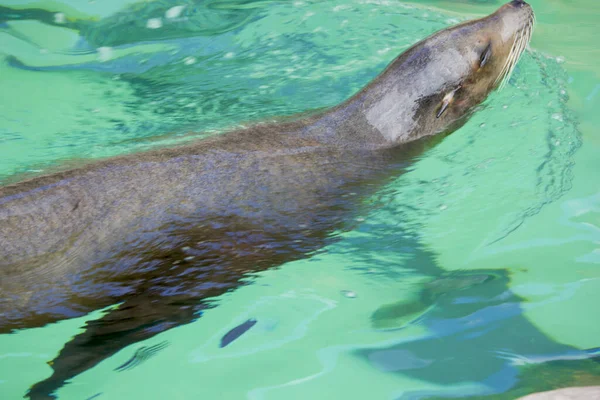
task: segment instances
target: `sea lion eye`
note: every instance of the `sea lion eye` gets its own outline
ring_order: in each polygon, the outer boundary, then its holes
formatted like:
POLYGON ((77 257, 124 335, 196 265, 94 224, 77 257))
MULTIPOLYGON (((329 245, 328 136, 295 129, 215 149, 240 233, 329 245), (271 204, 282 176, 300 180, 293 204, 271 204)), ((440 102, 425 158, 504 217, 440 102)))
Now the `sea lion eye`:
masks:
POLYGON ((492 53, 491 44, 488 44, 488 45, 482 53, 480 57, 480 66, 478 67, 482 68, 485 64, 486 65, 490 58, 492 53))

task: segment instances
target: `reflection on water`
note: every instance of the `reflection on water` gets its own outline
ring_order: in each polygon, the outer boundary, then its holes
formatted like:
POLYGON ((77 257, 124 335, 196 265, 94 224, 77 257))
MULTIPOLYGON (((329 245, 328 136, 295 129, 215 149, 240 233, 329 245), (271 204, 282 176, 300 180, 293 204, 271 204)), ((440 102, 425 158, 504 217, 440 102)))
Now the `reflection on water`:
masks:
MULTIPOLYGON (((403 4, 376 5, 367 3, 346 4, 312 3, 284 4, 260 2, 238 7, 209 7, 200 14, 212 20, 212 13, 228 12, 254 15, 252 21, 233 30, 212 35, 169 38, 170 28, 144 29, 166 37, 123 45, 98 47, 92 54, 63 55, 64 50, 77 48, 82 40, 77 31, 51 31, 37 23, 11 22, 5 34, 8 70, 17 79, 28 81, 42 76, 46 90, 40 91, 38 86, 27 88, 26 93, 36 93, 36 99, 26 98, 18 87, 14 87, 15 104, 6 104, 7 112, 2 125, 14 138, 3 147, 1 174, 42 169, 44 164, 61 158, 106 156, 138 149, 149 144, 162 145, 177 140, 177 134, 208 131, 251 120, 283 116, 336 104, 363 86, 403 49, 424 36, 457 20, 438 15, 418 16, 403 4), (62 106, 60 129, 55 130, 43 103, 39 107, 39 121, 48 120, 44 127, 44 146, 39 143, 41 126, 34 121, 22 122, 33 104, 59 101, 70 104, 77 100, 71 97, 81 90, 86 96, 86 110, 62 106), (354 26, 353 21, 374 13, 383 31, 374 37, 369 26, 354 26), (31 40, 44 41, 42 52, 14 36, 15 31, 31 40), (56 40, 50 40, 35 33, 39 30, 56 40), (153 138, 153 142, 142 142, 143 138, 153 138)), ((129 38, 129 25, 116 25, 107 31, 129 38)), ((155 14, 140 16, 144 20, 155 14)))
MULTIPOLYGON (((58 391, 60 398, 97 398, 165 397, 174 389, 163 382, 177 381, 181 399, 197 394, 218 396, 226 386, 231 398, 316 398, 330 392, 332 398, 441 398, 474 396, 511 399, 537 390, 568 385, 597 383, 600 370, 591 359, 597 356, 593 343, 581 350, 545 334, 546 326, 535 325, 527 318, 584 292, 585 282, 562 285, 512 286, 516 276, 552 263, 552 254, 525 253, 516 261, 498 257, 492 266, 479 261, 481 256, 500 252, 507 239, 572 188, 574 156, 582 144, 575 117, 568 107, 570 77, 561 60, 532 49, 519 64, 508 88, 492 97, 470 123, 424 157, 412 170, 367 202, 369 211, 340 242, 309 258, 261 275, 247 277, 253 286, 213 300, 217 307, 205 312, 197 322, 159 335, 150 343, 132 345, 76 377, 58 391), (217 377, 199 389, 197 376, 217 377)), ((31 6, 10 0, 0 7, 0 76, 6 77, 0 102, 0 179, 7 182, 77 157, 89 159, 170 144, 255 119, 275 118, 337 104, 363 86, 402 50, 431 32, 463 19, 462 15, 421 7, 426 3, 442 7, 449 2, 429 1, 417 6, 399 1, 214 1, 65 2, 31 6)), ((62 324, 0 337, 0 391, 8 388, 9 397, 21 398, 27 388, 51 375, 44 362, 53 359, 72 336, 76 345, 79 322, 72 326, 62 324), (51 328, 60 341, 47 340, 51 328), (48 342, 47 347, 31 348, 33 343, 48 342), (17 353, 25 361, 14 368, 17 353)), ((484 13, 501 1, 464 1, 484 13)))

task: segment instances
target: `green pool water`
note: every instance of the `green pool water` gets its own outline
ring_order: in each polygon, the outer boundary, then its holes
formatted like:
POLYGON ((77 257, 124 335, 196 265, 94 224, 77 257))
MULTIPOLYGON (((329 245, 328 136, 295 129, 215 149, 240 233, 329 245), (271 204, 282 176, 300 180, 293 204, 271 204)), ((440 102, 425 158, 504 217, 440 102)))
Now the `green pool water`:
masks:
MULTIPOLYGON (((249 284, 213 300, 216 305, 197 320, 130 346, 69 381, 54 394, 60 399, 439 399, 443 398, 514 399, 531 392, 573 385, 599 384, 600 304, 600 90, 599 3, 595 0, 531 0, 538 22, 532 41, 505 90, 493 94, 468 124, 421 157, 409 172, 385 188, 373 200, 373 207, 343 239, 311 257, 246 277, 249 284), (249 318, 257 323, 227 347, 219 347, 222 336, 249 318)), ((445 26, 495 11, 502 0, 423 0, 245 1, 241 0, 183 1, 51 1, 1 0, 0 5, 0 185, 83 159, 87 160, 169 145, 220 132, 228 127, 334 105, 359 90, 410 44, 445 26)), ((29 387, 51 375, 49 363, 72 337, 104 311, 100 310, 84 317, 0 336, 0 399, 23 399, 29 387)))

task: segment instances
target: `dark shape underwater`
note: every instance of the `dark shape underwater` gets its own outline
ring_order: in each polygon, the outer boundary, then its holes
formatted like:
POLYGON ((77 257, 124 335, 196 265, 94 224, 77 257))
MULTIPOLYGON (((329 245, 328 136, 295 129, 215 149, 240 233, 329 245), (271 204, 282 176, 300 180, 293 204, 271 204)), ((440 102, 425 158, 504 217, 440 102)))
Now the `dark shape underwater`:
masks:
POLYGON ((412 312, 416 309, 429 310, 418 322, 426 327, 434 335, 422 339, 385 348, 359 350, 355 354, 383 373, 400 374, 445 388, 436 390, 404 391, 399 387, 398 400, 459 398, 480 399, 513 399, 537 391, 551 390, 576 383, 576 375, 588 374, 600 383, 600 364, 594 361, 600 357, 598 349, 579 350, 556 342, 548 337, 524 317, 521 305, 524 300, 509 291, 509 270, 478 270, 473 272, 463 271, 442 274, 425 285, 417 304, 399 302, 395 305, 385 306, 373 314, 373 324, 387 326, 390 322, 378 320, 392 317, 399 318, 403 311, 412 312), (558 364, 563 370, 560 374, 554 372, 558 364), (396 307, 395 313, 389 309, 396 307))
POLYGON ((234 341, 254 326, 258 322, 254 319, 249 319, 243 323, 233 328, 223 336, 220 343, 220 347, 223 348, 227 346, 234 341))

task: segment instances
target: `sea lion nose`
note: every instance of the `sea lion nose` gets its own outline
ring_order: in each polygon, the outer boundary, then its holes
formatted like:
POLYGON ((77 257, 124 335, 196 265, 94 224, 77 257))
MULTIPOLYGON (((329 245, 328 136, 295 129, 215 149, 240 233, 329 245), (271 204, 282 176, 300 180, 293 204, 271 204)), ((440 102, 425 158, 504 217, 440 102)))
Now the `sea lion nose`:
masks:
POLYGON ((527 4, 524 0, 512 0, 510 3, 513 7, 520 8, 527 4))

